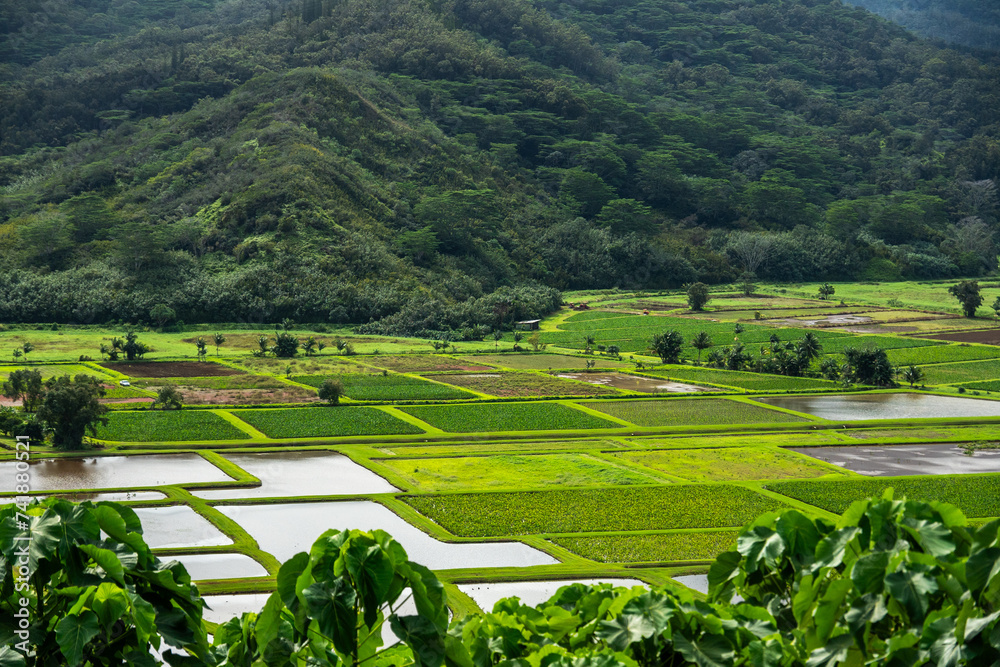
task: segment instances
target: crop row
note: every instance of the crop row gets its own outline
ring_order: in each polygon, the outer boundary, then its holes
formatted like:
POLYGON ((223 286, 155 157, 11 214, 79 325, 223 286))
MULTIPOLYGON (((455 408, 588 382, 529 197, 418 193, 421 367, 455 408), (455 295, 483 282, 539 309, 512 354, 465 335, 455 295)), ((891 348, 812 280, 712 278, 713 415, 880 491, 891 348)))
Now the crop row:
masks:
POLYGON ((407 434, 424 432, 417 427, 376 408, 360 407, 313 407, 309 408, 244 410, 232 411, 234 415, 272 438, 335 437, 342 436, 407 434))
POLYGON ((886 350, 917 348, 925 350, 946 346, 939 341, 917 338, 908 338, 895 336, 875 335, 847 335, 823 340, 823 354, 841 354, 845 348, 869 349, 877 347, 886 350))
POLYGON ((318 375, 292 376, 292 380, 318 388, 326 379, 337 379, 343 383, 345 396, 357 400, 437 400, 474 398, 473 394, 457 388, 408 376, 393 374, 386 375, 369 373, 331 376, 318 375))
POLYGON ((640 426, 708 425, 713 424, 748 424, 804 421, 801 417, 741 402, 723 399, 668 399, 660 400, 605 401, 588 404, 589 407, 640 426))
POLYGON ((890 479, 865 479, 838 481, 793 481, 768 484, 768 489, 839 514, 846 510, 852 502, 869 497, 878 497, 888 488, 893 488, 895 498, 907 497, 914 500, 947 502, 958 506, 968 517, 989 517, 1000 516, 1000 475, 992 474, 975 475, 913 477, 890 479))
POLYGON ((727 485, 677 485, 650 487, 538 491, 417 496, 406 496, 405 501, 457 536, 479 537, 547 533, 658 530, 689 528, 738 527, 765 512, 777 510, 784 506, 781 502, 742 487, 727 485))
POLYGON ((250 437, 218 415, 211 412, 200 410, 194 411, 155 411, 113 412, 108 415, 108 425, 98 427, 97 437, 104 440, 149 442, 164 441, 170 442, 179 441, 226 440, 245 439, 250 437))
POLYGON ((983 346, 944 345, 940 346, 921 347, 904 349, 887 350, 887 355, 891 363, 898 366, 912 364, 916 365, 991 359, 1000 357, 1000 348, 983 346))
POLYGON ((449 432, 477 432, 614 428, 619 425, 558 403, 502 403, 498 404, 474 404, 408 407, 404 411, 436 427, 449 432))
POLYGON ((564 536, 552 538, 551 541, 585 558, 604 563, 658 562, 701 560, 712 560, 719 554, 734 548, 738 531, 714 531, 710 532, 689 532, 650 534, 583 536, 578 537, 564 536))
POLYGON ((923 367, 926 376, 925 380, 926 384, 953 384, 1000 379, 1000 360, 985 360, 983 361, 961 362, 957 363, 928 365, 923 367))

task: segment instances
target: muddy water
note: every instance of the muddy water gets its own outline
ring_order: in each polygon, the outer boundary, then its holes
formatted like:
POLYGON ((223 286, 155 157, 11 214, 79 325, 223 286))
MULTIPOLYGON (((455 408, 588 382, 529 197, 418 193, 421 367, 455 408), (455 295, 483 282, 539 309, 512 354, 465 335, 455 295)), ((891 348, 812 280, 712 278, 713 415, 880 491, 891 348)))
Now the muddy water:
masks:
POLYGON ((557 377, 581 381, 592 384, 645 393, 695 393, 721 390, 659 379, 648 378, 620 373, 560 373, 557 377))
MULTIPOLYGON (((36 492, 56 490, 73 490, 157 486, 168 484, 223 481, 232 481, 230 477, 197 454, 173 454, 169 455, 122 456, 46 459, 33 461, 29 471, 31 478, 31 489, 36 492)), ((0 462, 0 492, 12 492, 14 487, 14 461, 0 462)))
POLYGON ((590 585, 601 583, 609 583, 615 586, 629 587, 646 584, 638 579, 621 579, 607 578, 605 579, 591 579, 548 581, 535 581, 465 584, 461 584, 457 586, 462 592, 470 596, 482 610, 489 612, 500 599, 511 597, 518 597, 524 605, 535 606, 550 599, 560 588, 575 583, 590 585))
POLYGON ((835 421, 858 420, 979 417, 990 416, 1000 416, 1000 402, 995 401, 912 393, 892 394, 865 394, 759 398, 754 400, 770 405, 800 412, 835 421))
POLYGON ((165 562, 175 560, 183 564, 193 580, 203 580, 228 579, 246 577, 264 577, 268 574, 266 569, 259 563, 248 556, 237 553, 219 553, 217 554, 193 554, 160 556, 161 561, 165 562))
POLYGON ((142 523, 144 540, 152 548, 171 548, 213 546, 232 544, 232 540, 204 518, 185 505, 153 508, 135 508, 135 512, 142 523))
POLYGON ((518 567, 559 563, 555 558, 518 542, 470 543, 447 543, 439 541, 411 525, 383 506, 369 501, 352 501, 236 506, 218 506, 219 510, 237 522, 258 541, 261 548, 283 562, 301 551, 308 551, 313 542, 326 530, 355 528, 365 530, 381 529, 393 536, 406 550, 410 559, 433 569, 484 567, 518 567))
POLYGON ((195 495, 208 499, 255 498, 318 495, 350 495, 393 492, 398 490, 381 477, 353 462, 346 456, 333 452, 308 452, 282 452, 226 455, 227 459, 260 479, 262 483, 261 487, 236 489, 192 490, 195 495))
POLYGON ((822 447, 792 448, 798 452, 865 475, 880 476, 955 474, 966 474, 990 472, 1000 472, 1000 450, 978 450, 969 455, 955 445, 942 444, 938 445, 907 445, 876 447, 865 446, 845 447, 822 447))

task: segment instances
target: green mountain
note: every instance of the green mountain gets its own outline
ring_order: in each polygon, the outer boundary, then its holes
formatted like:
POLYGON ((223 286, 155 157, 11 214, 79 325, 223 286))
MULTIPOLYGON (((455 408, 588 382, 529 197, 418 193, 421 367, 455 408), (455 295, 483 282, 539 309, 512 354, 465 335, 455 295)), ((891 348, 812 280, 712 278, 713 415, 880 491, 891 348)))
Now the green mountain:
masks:
POLYGON ((981 0, 848 0, 853 4, 867 9, 925 37, 941 39, 949 43, 996 51, 1000 49, 1000 6, 981 0))
POLYGON ((151 308, 164 303, 185 321, 301 321, 365 324, 366 331, 436 333, 542 314, 558 302, 558 289, 613 286, 653 288, 733 280, 749 268, 766 280, 890 279, 974 275, 996 268, 996 180, 1000 175, 998 60, 940 48, 858 8, 809 0, 691 0, 687 2, 510 0, 269 0, 120 2, 50 0, 4 5, 0 108, 0 321, 148 322, 151 308))

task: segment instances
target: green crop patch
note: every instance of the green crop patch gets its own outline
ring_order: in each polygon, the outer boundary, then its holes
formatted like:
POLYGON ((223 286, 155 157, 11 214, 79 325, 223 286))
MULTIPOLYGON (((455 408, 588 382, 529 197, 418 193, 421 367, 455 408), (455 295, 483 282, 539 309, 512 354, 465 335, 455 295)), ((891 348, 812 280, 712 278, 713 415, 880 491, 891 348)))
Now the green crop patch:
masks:
POLYGON ((1000 380, 987 380, 987 381, 967 383, 962 383, 962 386, 967 389, 975 391, 996 392, 1000 392, 1000 380))
POLYGON ((270 373, 284 376, 299 375, 334 375, 371 372, 370 368, 354 363, 353 359, 361 359, 354 357, 331 357, 327 356, 315 357, 300 357, 292 359, 284 359, 269 357, 247 357, 239 358, 235 363, 248 369, 253 372, 270 373))
POLYGON ((924 501, 939 501, 957 505, 968 517, 991 517, 1000 516, 1000 474, 978 474, 976 475, 859 479, 840 481, 779 482, 766 485, 768 489, 838 514, 844 512, 852 502, 869 497, 879 497, 888 487, 893 489, 893 497, 924 501))
POLYGON ((587 368, 587 361, 591 362, 595 368, 617 368, 632 367, 628 363, 598 356, 579 356, 555 354, 503 354, 468 356, 462 358, 470 362, 500 366, 517 370, 552 370, 583 369, 587 368))
POLYGON ((474 394, 454 387, 403 375, 393 374, 385 375, 368 373, 333 376, 314 375, 292 376, 291 380, 318 388, 325 380, 336 379, 342 382, 347 397, 357 400, 374 400, 391 401, 414 400, 442 400, 475 398, 474 394))
POLYGON ((928 348, 945 347, 938 342, 925 339, 882 335, 866 335, 850 336, 847 335, 831 339, 824 339, 822 353, 836 355, 841 354, 846 348, 869 349, 877 347, 886 350, 890 350, 914 348, 928 348))
POLYGON ((719 554, 735 548, 738 531, 713 531, 709 532, 691 532, 572 537, 568 536, 554 537, 551 541, 585 558, 604 563, 661 562, 700 560, 712 560, 719 554))
POLYGON ((585 440, 569 439, 539 442, 535 441, 492 442, 492 441, 454 444, 430 445, 401 445, 389 447, 380 447, 378 451, 399 456, 449 456, 506 452, 525 452, 567 450, 571 451, 616 449, 622 447, 620 443, 610 440, 585 440))
POLYGON ((431 406, 407 407, 404 411, 436 427, 449 432, 486 432, 610 428, 620 428, 620 425, 557 403, 499 403, 495 404, 467 404, 451 406, 431 406))
POLYGON ((358 361, 376 367, 401 372, 470 371, 484 370, 489 368, 480 365, 437 355, 427 354, 409 354, 403 355, 368 356, 358 358, 358 361))
POLYGON ((456 535, 470 537, 505 536, 546 533, 606 532, 727 527, 739 527, 763 513, 785 507, 781 502, 743 487, 720 484, 716 485, 683 485, 650 487, 566 490, 412 496, 404 497, 406 502, 456 535))
POLYGON ((432 376, 438 381, 497 397, 585 396, 616 394, 615 390, 592 384, 563 379, 536 372, 496 371, 470 374, 445 374, 432 376))
POLYGON ((812 478, 836 473, 832 468, 818 464, 807 456, 771 447, 728 447, 724 448, 617 452, 616 457, 672 475, 693 481, 723 481, 812 478))
POLYGON ((73 377, 80 374, 91 376, 103 380, 110 380, 109 376, 84 365, 70 364, 41 364, 43 365, 15 366, 0 366, 0 380, 4 380, 8 378, 11 373, 18 370, 38 371, 44 379, 66 375, 73 377))
POLYGON ((752 391, 792 391, 822 389, 838 389, 837 383, 815 378, 790 377, 741 371, 731 371, 701 367, 675 365, 662 367, 648 373, 658 377, 685 382, 714 384, 752 391))
POLYGON ((155 394, 151 392, 141 390, 133 386, 125 387, 116 384, 112 385, 105 385, 105 390, 104 399, 122 401, 140 398, 154 398, 155 394))
POLYGON ((379 463, 394 470, 414 487, 428 491, 483 490, 502 488, 525 489, 578 486, 649 484, 663 481, 659 477, 622 466, 584 454, 568 454, 475 456, 419 459, 380 459, 379 463))
POLYGON ((179 387, 213 390, 242 390, 288 388, 288 384, 276 378, 250 374, 227 376, 167 378, 145 378, 132 381, 133 386, 146 387, 160 387, 168 385, 179 387))
POLYGON ((929 385, 946 384, 955 384, 1000 379, 1000 360, 986 360, 982 361, 963 362, 947 364, 935 364, 922 367, 926 375, 924 382, 929 385))
POLYGON ((179 411, 155 411, 113 412, 108 415, 108 425, 98 427, 97 437, 104 440, 138 442, 229 440, 249 439, 250 435, 238 429, 218 415, 211 412, 200 410, 183 410, 179 411))
POLYGON ((740 402, 723 399, 661 399, 654 400, 606 401, 587 403, 587 407, 600 411, 640 426, 685 426, 694 425, 771 423, 806 421, 801 417, 740 402))
POLYGON ((977 345, 978 346, 958 345, 935 345, 887 350, 887 355, 890 362, 894 365, 915 365, 991 359, 1000 357, 1000 348, 977 345))
POLYGON ((316 407, 292 409, 233 410, 233 415, 273 438, 298 438, 404 434, 423 433, 421 429, 376 408, 339 406, 341 407, 316 407))

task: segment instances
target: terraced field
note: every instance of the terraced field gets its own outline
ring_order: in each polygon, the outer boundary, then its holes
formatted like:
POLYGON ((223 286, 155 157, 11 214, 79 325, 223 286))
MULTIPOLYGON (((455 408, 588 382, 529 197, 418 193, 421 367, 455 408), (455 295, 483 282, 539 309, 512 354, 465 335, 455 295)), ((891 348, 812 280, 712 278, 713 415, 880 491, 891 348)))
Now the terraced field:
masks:
POLYGON ((668 399, 657 400, 606 401, 587 403, 588 407, 640 426, 654 427, 659 426, 677 426, 723 424, 745 424, 791 422, 804 421, 801 417, 740 402, 723 399, 668 399))

